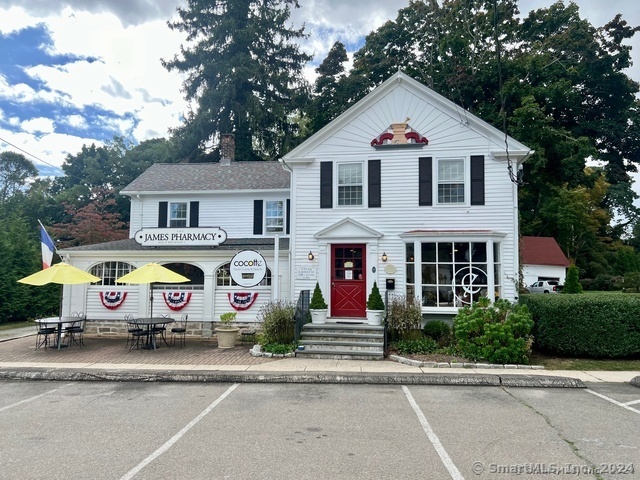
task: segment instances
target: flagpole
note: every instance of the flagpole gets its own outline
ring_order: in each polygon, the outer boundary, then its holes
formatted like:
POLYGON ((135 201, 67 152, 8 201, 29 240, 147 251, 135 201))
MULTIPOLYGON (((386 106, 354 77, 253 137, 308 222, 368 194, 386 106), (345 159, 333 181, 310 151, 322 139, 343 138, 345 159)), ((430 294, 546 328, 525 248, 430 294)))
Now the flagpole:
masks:
MULTIPOLYGON (((56 246, 55 241, 54 243, 52 238, 52 242, 54 250, 54 253, 57 254, 60 259, 63 260, 62 256, 60 255, 56 246)), ((37 220, 41 228, 46 232, 46 230, 44 226, 39 219, 37 220)), ((48 233, 47 234, 48 236, 48 233)))

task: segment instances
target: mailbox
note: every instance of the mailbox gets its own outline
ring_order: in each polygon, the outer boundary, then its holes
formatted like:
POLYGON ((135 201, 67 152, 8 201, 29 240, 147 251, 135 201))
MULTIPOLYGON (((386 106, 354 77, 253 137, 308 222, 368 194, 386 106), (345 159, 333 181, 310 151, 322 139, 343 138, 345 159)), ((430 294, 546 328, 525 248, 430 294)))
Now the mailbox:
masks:
POLYGON ((387 278, 386 281, 386 290, 395 290, 395 279, 391 278, 387 278))

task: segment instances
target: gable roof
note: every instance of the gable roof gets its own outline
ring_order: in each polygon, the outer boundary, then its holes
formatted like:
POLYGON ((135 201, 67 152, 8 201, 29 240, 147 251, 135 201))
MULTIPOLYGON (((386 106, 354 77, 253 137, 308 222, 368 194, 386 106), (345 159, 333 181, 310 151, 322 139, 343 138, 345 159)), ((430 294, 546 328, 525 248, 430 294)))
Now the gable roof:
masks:
MULTIPOLYGON (((370 136, 366 138, 367 144, 390 125, 410 116, 421 115, 420 111, 407 112, 410 101, 407 97, 415 97, 423 100, 419 110, 442 112, 461 126, 462 129, 467 128, 487 139, 495 159, 506 160, 505 133, 492 126, 408 75, 398 71, 366 96, 304 142, 282 157, 281 161, 287 163, 307 163, 314 160, 308 157, 314 149, 332 136, 340 133, 352 122, 361 116, 366 116, 366 121, 372 130, 370 136), (385 102, 385 98, 398 89, 402 89, 408 96, 397 102, 385 102), (384 107, 372 113, 371 108, 380 103, 384 103, 384 107)), ((533 153, 528 147, 507 135, 508 152, 511 160, 518 161, 533 153)), ((443 124, 442 118, 434 118, 435 123, 443 124)), ((429 136, 428 132, 420 131, 421 134, 429 136)))
POLYGON ((521 256, 523 264, 534 265, 547 265, 568 267, 570 264, 567 258, 553 237, 538 237, 526 236, 521 238, 521 256))
POLYGON ((123 189, 120 193, 124 195, 129 195, 141 193, 171 192, 217 191, 240 190, 277 190, 290 188, 290 172, 284 169, 281 163, 273 161, 263 161, 249 162, 239 161, 226 165, 215 163, 193 163, 189 164, 181 163, 174 164, 156 163, 149 168, 123 189))

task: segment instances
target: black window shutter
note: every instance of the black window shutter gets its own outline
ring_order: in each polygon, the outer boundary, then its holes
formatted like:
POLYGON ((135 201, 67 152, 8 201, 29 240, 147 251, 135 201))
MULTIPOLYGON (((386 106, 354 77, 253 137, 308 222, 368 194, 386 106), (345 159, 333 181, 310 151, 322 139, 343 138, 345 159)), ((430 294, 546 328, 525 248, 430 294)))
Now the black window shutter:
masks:
POLYGON ((433 203, 433 196, 432 192, 433 186, 432 163, 432 157, 419 157, 419 206, 431 206, 433 203))
POLYGON ((263 235, 263 200, 254 200, 254 210, 253 233, 255 235, 263 235))
POLYGON ((485 205, 485 183, 484 160, 484 155, 470 156, 471 164, 471 205, 485 205))
POLYGON ((290 199, 286 199, 286 216, 285 220, 286 224, 286 234, 290 234, 290 217, 291 219, 290 210, 290 199))
POLYGON ((189 216, 190 214, 189 223, 189 227, 198 227, 199 225, 199 202, 197 201, 193 201, 191 202, 190 203, 190 209, 189 216))
POLYGON ((333 191, 332 193, 333 182, 332 175, 333 171, 333 167, 332 162, 321 162, 320 167, 320 208, 332 208, 332 201, 333 191))
POLYGON ((168 202, 164 201, 165 202, 159 202, 158 225, 159 228, 166 228, 167 226, 168 212, 168 202))
POLYGON ((381 207, 381 160, 369 160, 368 165, 368 204, 369 208, 374 208, 381 207))

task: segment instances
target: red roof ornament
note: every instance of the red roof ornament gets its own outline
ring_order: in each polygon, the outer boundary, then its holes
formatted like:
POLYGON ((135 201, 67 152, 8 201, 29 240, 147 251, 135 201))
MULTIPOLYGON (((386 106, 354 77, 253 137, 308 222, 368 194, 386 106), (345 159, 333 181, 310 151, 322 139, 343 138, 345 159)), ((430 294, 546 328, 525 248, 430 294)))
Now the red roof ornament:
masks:
POLYGON ((371 141, 371 146, 375 147, 392 146, 419 146, 428 145, 428 139, 417 132, 408 125, 409 117, 403 122, 391 124, 387 130, 371 141))

